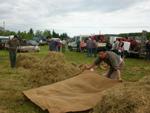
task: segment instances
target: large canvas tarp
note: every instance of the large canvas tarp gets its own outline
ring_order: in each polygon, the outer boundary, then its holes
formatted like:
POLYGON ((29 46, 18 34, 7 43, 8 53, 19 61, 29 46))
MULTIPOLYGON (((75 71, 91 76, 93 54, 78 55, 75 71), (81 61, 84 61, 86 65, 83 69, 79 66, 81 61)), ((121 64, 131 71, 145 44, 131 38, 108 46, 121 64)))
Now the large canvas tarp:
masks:
POLYGON ((119 84, 118 82, 114 80, 108 79, 99 75, 95 72, 88 71, 84 71, 84 72, 75 77, 59 82, 55 83, 51 85, 44 86, 37 88, 29 90, 23 92, 26 97, 27 97, 33 102, 44 110, 48 110, 51 113, 62 113, 69 112, 82 111, 90 109, 94 107, 100 100, 102 96, 102 92, 112 87, 117 84, 119 84))

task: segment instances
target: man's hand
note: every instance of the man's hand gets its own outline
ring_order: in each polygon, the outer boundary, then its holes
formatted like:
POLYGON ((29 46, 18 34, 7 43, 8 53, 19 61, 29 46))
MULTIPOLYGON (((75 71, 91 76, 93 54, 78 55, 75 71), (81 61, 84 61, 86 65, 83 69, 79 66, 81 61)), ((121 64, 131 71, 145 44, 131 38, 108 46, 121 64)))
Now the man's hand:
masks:
POLYGON ((85 65, 86 69, 89 70, 91 69, 91 66, 87 65, 85 65))
POLYGON ((86 69, 92 71, 94 71, 93 67, 92 69, 93 66, 86 65, 86 69))
POLYGON ((87 70, 94 69, 92 68, 96 65, 94 64, 90 65, 86 65, 86 68, 87 70))

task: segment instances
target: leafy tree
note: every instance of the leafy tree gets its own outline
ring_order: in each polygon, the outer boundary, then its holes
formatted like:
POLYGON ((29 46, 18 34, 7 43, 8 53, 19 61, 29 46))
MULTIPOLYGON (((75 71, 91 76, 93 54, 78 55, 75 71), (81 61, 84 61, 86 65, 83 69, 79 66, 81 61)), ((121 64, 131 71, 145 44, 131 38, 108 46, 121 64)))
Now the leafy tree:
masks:
POLYGON ((57 33, 53 30, 52 35, 53 38, 59 38, 59 34, 57 33))
POLYGON ((43 35, 45 37, 51 37, 51 31, 49 30, 44 30, 43 35))
POLYGON ((25 31, 23 32, 18 31, 18 36, 23 39, 27 39, 26 33, 27 34, 25 31))
POLYGON ((32 28, 31 29, 30 27, 29 34, 34 35, 34 32, 32 28))
POLYGON ((0 35, 3 36, 16 35, 16 33, 12 31, 6 30, 0 30, 0 35))
POLYGON ((40 37, 42 37, 42 33, 43 35, 42 31, 38 30, 37 30, 35 34, 35 36, 40 37))
POLYGON ((62 33, 60 36, 61 41, 62 40, 67 39, 70 37, 66 34, 68 33, 62 33))

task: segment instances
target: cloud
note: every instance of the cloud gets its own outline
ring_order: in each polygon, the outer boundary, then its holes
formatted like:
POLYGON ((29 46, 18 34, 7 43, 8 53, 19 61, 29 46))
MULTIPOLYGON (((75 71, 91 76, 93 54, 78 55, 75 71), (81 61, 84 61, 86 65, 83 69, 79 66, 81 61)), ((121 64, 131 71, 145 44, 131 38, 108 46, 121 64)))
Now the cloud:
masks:
POLYGON ((27 30, 32 27, 34 29, 55 29, 60 32, 66 32, 72 35, 79 33, 79 34, 84 33, 89 33, 98 32, 100 31, 106 33, 117 31, 118 32, 134 31, 138 31, 145 28, 149 30, 148 24, 149 25, 150 24, 149 20, 150 16, 150 10, 149 6, 150 4, 149 0, 93 0, 12 0, 0 0, 0 20, 6 22, 6 26, 8 29, 15 30, 27 30))
POLYGON ((85 1, 84 7, 85 6, 87 6, 87 9, 92 10, 97 10, 103 12, 111 12, 121 10, 127 9, 127 8, 131 7, 139 2, 141 2, 141 0, 91 0, 88 2, 85 1))

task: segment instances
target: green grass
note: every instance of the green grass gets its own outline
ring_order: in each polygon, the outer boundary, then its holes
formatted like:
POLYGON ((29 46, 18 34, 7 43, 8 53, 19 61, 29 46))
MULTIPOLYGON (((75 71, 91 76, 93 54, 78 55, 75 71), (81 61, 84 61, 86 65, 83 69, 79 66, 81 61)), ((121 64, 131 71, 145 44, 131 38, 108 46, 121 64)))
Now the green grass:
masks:
MULTIPOLYGON (((128 58, 126 59, 125 60, 125 64, 122 71, 122 78, 126 81, 136 81, 140 79, 146 75, 150 75, 150 61, 149 61, 142 59, 128 58)), ((92 64, 92 63, 95 59, 94 57, 90 58, 85 56, 87 55, 84 53, 68 52, 66 52, 65 55, 68 60, 77 64, 92 64)), ((98 71, 101 74, 105 72, 107 70, 103 70, 99 68, 98 71)))
MULTIPOLYGON (((9 52, 0 50, 0 112, 9 113, 46 113, 33 104, 25 98, 23 96, 21 92, 29 88, 28 87, 28 86, 24 84, 23 83, 25 75, 26 73, 27 75, 28 71, 20 68, 18 69, 11 69, 9 63, 9 58, 8 53, 9 52)), ((125 81, 129 81, 133 82, 138 80, 145 76, 145 75, 149 75, 150 69, 150 61, 148 61, 141 59, 137 59, 129 58, 125 60, 125 65, 123 70, 122 71, 122 76, 125 81)), ((66 51, 64 54, 67 60, 73 63, 78 64, 91 64, 94 60, 96 58, 92 57, 92 58, 87 57, 85 53, 81 53, 73 52, 66 51)), ((40 57, 40 58, 48 54, 48 47, 46 46, 42 46, 41 49, 41 51, 36 53, 17 53, 20 54, 31 54, 34 56, 40 57)), ((100 74, 106 71, 99 68, 98 67, 98 71, 100 74)))

